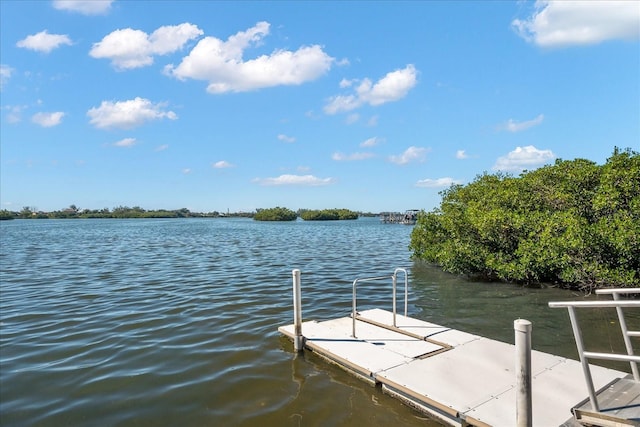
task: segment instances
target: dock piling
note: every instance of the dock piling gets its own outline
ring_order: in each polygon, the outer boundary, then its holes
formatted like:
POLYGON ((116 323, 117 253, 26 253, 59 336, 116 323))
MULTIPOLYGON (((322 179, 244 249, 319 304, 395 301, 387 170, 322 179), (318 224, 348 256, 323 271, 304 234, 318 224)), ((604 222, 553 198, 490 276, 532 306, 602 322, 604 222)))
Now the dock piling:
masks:
POLYGON ((302 334, 302 320, 301 297, 301 271, 297 269, 292 270, 293 282, 293 295, 294 317, 294 349, 297 353, 303 351, 304 343, 304 338, 302 334))
POLYGON ((515 368, 516 372, 516 427, 530 427, 533 425, 532 416, 532 402, 531 359, 531 339, 532 323, 524 319, 518 319, 514 321, 515 338, 516 364, 515 368))

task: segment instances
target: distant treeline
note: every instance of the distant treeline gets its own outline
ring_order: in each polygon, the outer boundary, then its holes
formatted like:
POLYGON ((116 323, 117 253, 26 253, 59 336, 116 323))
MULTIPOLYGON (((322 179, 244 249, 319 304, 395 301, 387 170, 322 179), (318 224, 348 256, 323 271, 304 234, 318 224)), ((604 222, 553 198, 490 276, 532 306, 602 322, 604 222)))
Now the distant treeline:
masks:
POLYGON ((254 218, 258 220, 273 220, 280 221, 295 220, 298 216, 308 220, 356 219, 360 216, 377 216, 377 214, 355 212, 345 209, 337 209, 315 210, 301 209, 296 212, 286 208, 259 209, 255 212, 222 213, 215 211, 207 213, 192 212, 186 208, 175 210, 146 210, 137 206, 133 207, 121 206, 112 209, 106 208, 98 210, 80 209, 75 205, 70 205, 67 209, 49 212, 43 212, 33 208, 25 207, 19 212, 0 210, 0 220, 17 219, 61 219, 84 218, 198 218, 239 217, 254 218))
POLYGON ((0 211, 0 219, 12 219, 16 218, 29 219, 60 219, 83 218, 178 218, 201 217, 220 217, 224 216, 247 217, 253 216, 253 213, 246 213, 222 214, 216 211, 208 213, 202 213, 192 212, 186 208, 175 210, 146 210, 137 206, 133 207, 121 206, 110 209, 106 208, 98 210, 84 209, 79 209, 74 204, 63 210, 48 212, 42 212, 32 208, 24 207, 20 212, 13 212, 5 210, 0 211))
POLYGON ((467 185, 454 185, 442 192, 441 206, 430 212, 421 212, 411 235, 410 247, 414 257, 438 264, 446 271, 480 276, 484 278, 525 283, 554 283, 562 286, 589 290, 600 287, 640 287, 640 154, 630 149, 622 150, 617 148, 603 166, 582 158, 570 161, 557 160, 554 165, 523 173, 518 177, 502 174, 483 174, 467 185))

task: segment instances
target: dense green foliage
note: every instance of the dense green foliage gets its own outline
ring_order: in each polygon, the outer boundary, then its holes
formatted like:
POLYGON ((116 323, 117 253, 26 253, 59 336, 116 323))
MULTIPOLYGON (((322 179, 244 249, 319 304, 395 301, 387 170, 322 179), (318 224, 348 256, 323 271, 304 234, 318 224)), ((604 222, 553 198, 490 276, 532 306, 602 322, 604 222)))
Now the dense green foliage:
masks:
POLYGON ((304 220, 351 220, 358 219, 359 213, 351 211, 347 209, 325 209, 323 210, 300 210, 300 217, 304 220))
POLYGON ((6 210, 0 210, 0 220, 7 220, 14 219, 14 214, 6 210))
POLYGON ((624 287, 640 285, 640 153, 628 149, 623 151, 616 148, 605 164, 600 166, 588 160, 580 159, 569 161, 557 160, 555 164, 522 174, 518 177, 500 174, 483 174, 467 185, 454 185, 441 193, 442 199, 440 207, 428 213, 422 212, 412 233, 410 245, 414 257, 436 263, 449 272, 477 275, 485 278, 528 283, 550 282, 570 287, 589 289, 596 287, 619 286, 624 287))
POLYGON ((298 216, 297 213, 287 208, 276 207, 274 208, 262 209, 258 209, 254 216, 254 220, 261 221, 292 221, 296 220, 298 216))

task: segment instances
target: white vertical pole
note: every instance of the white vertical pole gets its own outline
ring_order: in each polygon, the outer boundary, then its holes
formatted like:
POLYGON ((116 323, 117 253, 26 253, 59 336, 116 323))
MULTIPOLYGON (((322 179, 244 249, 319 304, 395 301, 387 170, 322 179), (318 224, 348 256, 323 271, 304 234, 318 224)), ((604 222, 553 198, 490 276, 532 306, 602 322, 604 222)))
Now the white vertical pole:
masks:
POLYGON ((589 365, 587 357, 584 355, 585 349, 574 305, 570 305, 567 307, 575 340, 578 353, 582 367, 589 395, 590 402, 592 407, 591 409, 596 412, 600 412, 599 406, 589 365))
POLYGON ((302 320, 301 297, 301 273, 299 269, 292 270, 293 282, 293 295, 294 317, 294 350, 298 352, 303 351, 304 339, 302 335, 302 326, 301 328, 302 320))
MULTIPOLYGON (((616 311, 617 313, 627 352, 630 357, 634 355, 633 347, 629 335, 623 311, 621 307, 616 307, 616 311)), ((636 362, 631 361, 630 365, 635 382, 640 382, 640 374, 636 362)), ((620 300, 619 294, 614 292, 613 298, 616 302, 620 300)))
POLYGON ((397 276, 397 272, 394 271, 394 273, 392 276, 392 290, 393 294, 392 298, 393 310, 393 326, 397 328, 396 319, 396 296, 397 276))
POLYGON ((516 427, 530 427, 533 425, 532 420, 532 394, 531 371, 531 337, 532 325, 530 321, 522 319, 514 320, 516 360, 515 362, 516 380, 516 427))

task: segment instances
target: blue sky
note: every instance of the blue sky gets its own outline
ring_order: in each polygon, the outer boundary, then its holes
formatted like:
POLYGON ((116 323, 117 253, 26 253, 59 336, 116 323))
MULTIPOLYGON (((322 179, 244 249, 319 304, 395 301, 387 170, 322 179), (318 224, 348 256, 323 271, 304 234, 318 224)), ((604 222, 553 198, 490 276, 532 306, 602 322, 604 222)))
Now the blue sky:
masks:
POLYGON ((501 170, 515 175, 561 159, 587 158, 602 165, 616 146, 640 149, 640 2, 546 2, 472 1, 347 2, 97 1, 0 1, 0 5, 1 47, 0 209, 19 210, 26 206, 45 211, 60 210, 74 204, 81 209, 113 208, 118 206, 234 212, 279 206, 295 209, 343 208, 368 212, 432 209, 440 203, 439 192, 453 183, 469 183, 479 174, 501 170))

